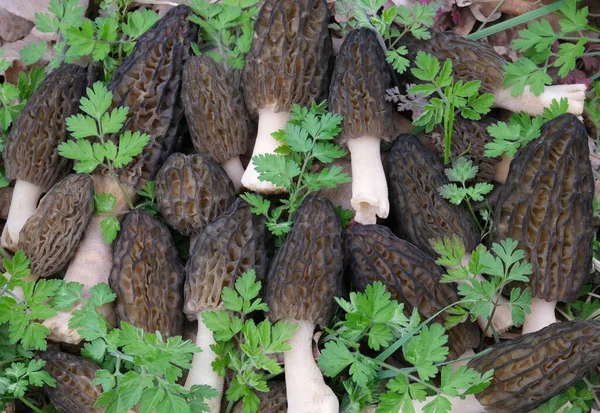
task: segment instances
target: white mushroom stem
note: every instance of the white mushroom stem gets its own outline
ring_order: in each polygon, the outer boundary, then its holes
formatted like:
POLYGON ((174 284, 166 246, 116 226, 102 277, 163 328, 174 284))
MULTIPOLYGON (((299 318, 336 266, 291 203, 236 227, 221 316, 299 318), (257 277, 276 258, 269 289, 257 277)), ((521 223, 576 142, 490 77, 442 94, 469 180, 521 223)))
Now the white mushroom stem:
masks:
MULTIPOLYGON (((446 397, 451 401, 452 407, 449 413, 481 413, 485 412, 485 408, 481 405, 474 395, 467 395, 464 400, 458 397, 446 397)), ((436 396, 431 396, 426 398, 426 400, 422 402, 414 401, 413 406, 415 413, 422 413, 426 404, 430 403, 436 396)))
POLYGON ((351 204, 356 212, 354 220, 362 224, 375 224, 378 217, 383 218, 387 218, 389 211, 389 202, 387 185, 380 154, 380 139, 372 136, 365 136, 358 138, 348 139, 347 144, 351 155, 352 177, 352 195, 351 204))
POLYGON ((569 106, 568 112, 578 116, 582 114, 584 106, 586 88, 586 84, 573 84, 569 85, 560 85, 546 86, 544 92, 536 97, 531 91, 529 86, 526 86, 523 93, 518 96, 511 96, 511 89, 500 89, 495 91, 495 100, 493 106, 503 108, 515 112, 524 111, 531 115, 537 115, 542 114, 544 108, 549 107, 554 98, 558 101, 562 98, 567 98, 569 106))
POLYGON ((534 296, 530 307, 531 313, 525 315, 525 321, 522 330, 522 334, 532 333, 557 322, 555 311, 557 301, 548 301, 534 296))
POLYGON ((499 163, 495 165, 494 176, 494 180, 499 183, 504 184, 506 181, 510 166, 510 164, 514 158, 505 154, 503 154, 499 163))
POLYGON ((239 193, 242 187, 241 179, 244 173, 244 168, 238 155, 222 163, 221 165, 231 180, 234 186, 236 193, 239 193))
POLYGON ((287 413, 339 413, 339 402, 333 391, 326 385, 322 374, 313 357, 312 341, 315 325, 309 321, 289 319, 288 322, 299 324, 288 342, 292 350, 284 352, 285 377, 288 407, 287 413))
MULTIPOLYGON (((258 111, 259 115, 259 119, 257 137, 253 151, 252 157, 262 154, 273 153, 276 148, 283 145, 273 138, 271 134, 281 129, 285 129, 290 116, 288 112, 275 112, 271 109, 263 108, 258 111)), ((262 193, 281 193, 286 191, 282 188, 278 187, 267 181, 260 181, 258 178, 259 175, 255 168, 254 162, 251 160, 241 179, 241 183, 245 188, 262 193)))
POLYGON ((219 413, 221 408, 221 402, 224 386, 224 377, 219 375, 213 370, 211 365, 217 357, 215 353, 211 350, 210 345, 216 344, 212 333, 205 324, 202 319, 202 311, 197 313, 198 327, 198 332, 196 338, 196 344, 202 351, 193 355, 192 364, 185 383, 185 387, 189 389, 194 385, 208 385, 217 390, 218 396, 206 401, 209 406, 211 413, 219 413))
POLYGON ((40 187, 24 180, 17 179, 14 188, 9 212, 6 223, 1 236, 1 245, 5 248, 14 252, 18 250, 19 235, 21 230, 27 221, 34 213, 37 207, 40 198, 43 192, 40 187))

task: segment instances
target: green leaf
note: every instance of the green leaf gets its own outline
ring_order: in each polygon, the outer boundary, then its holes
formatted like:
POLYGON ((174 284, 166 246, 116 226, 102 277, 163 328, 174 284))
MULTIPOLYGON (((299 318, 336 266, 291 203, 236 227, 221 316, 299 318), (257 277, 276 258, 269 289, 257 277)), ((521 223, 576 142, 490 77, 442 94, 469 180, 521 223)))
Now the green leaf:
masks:
POLYGON ((115 167, 120 168, 130 163, 134 157, 139 155, 150 140, 150 135, 138 132, 132 133, 128 130, 119 136, 118 154, 114 160, 115 167))
POLYGON ((410 61, 405 57, 408 53, 406 46, 401 45, 395 49, 386 51, 386 61, 391 64, 394 70, 400 74, 404 73, 410 66, 410 61))
POLYGON ((475 178, 478 172, 478 167, 469 159, 465 157, 461 157, 453 161, 452 168, 446 168, 445 173, 448 178, 451 182, 459 182, 464 184, 467 181, 475 178))
POLYGON ((416 56, 415 61, 416 68, 412 68, 411 71, 414 76, 420 80, 427 82, 432 82, 440 71, 440 63, 435 57, 430 54, 419 51, 416 56))
POLYGON ((444 329, 440 324, 432 324, 428 326, 425 326, 420 330, 418 335, 410 339, 404 349, 404 355, 407 361, 415 366, 419 375, 422 380, 428 380, 436 376, 438 371, 434 364, 445 361, 448 354, 448 348, 444 346, 447 344, 448 338, 445 334, 444 329))
POLYGON ((114 108, 110 113, 107 112, 102 115, 100 124, 102 129, 103 134, 111 134, 116 133, 120 131, 126 119, 129 112, 129 108, 125 106, 114 108))
POLYGON ((291 186, 293 178, 300 176, 301 170, 297 163, 286 157, 270 154, 261 154, 253 157, 252 160, 259 175, 258 178, 262 181, 268 181, 277 186, 281 186, 289 190, 291 186))
POLYGON ((355 359, 353 355, 343 343, 334 341, 328 341, 325 345, 318 360, 318 364, 320 368, 327 377, 334 377, 339 375, 342 371, 353 363, 355 359))
POLYGON ((92 89, 88 88, 86 90, 87 97, 82 97, 80 101, 80 106, 81 110, 96 120, 100 121, 102 116, 109 108, 112 102, 112 92, 108 91, 105 85, 102 82, 98 81, 93 84, 92 89))
POLYGON ((79 173, 91 173, 104 161, 97 159, 95 154, 89 141, 85 140, 80 140, 76 141, 69 141, 61 143, 58 147, 59 154, 65 158, 80 161, 74 165, 74 170, 79 173))
POLYGON ((99 212, 105 212, 113 213, 116 203, 116 198, 113 194, 109 193, 94 194, 94 200, 95 210, 99 212))
POLYGON ((120 229, 120 224, 117 218, 113 216, 114 217, 108 217, 103 219, 100 224, 102 231, 102 236, 106 244, 111 244, 115 240, 120 229))
POLYGON ((588 40, 587 38, 582 38, 575 44, 566 42, 559 45, 558 57, 554 63, 554 67, 559 67, 558 73, 560 77, 565 78, 569 73, 569 72, 575 69, 576 59, 580 58, 585 53, 585 46, 588 40))
POLYGON ((31 43, 21 48, 20 53, 21 60, 27 65, 31 65, 39 61, 44 54, 47 48, 47 43, 44 41, 37 43, 31 43))
POLYGON ((91 117, 80 114, 74 115, 66 119, 67 128, 74 138, 79 139, 90 137, 100 137, 96 121, 91 117))

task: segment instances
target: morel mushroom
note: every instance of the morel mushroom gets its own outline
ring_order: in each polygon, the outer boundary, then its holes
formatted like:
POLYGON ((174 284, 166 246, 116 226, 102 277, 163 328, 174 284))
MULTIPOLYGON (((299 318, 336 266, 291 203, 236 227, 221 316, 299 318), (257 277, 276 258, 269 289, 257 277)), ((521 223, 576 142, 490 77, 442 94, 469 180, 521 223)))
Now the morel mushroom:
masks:
MULTIPOLYGON (((259 392, 257 393, 260 403, 257 413, 287 413, 287 406, 286 389, 285 384, 280 382, 276 383, 269 382, 268 385, 270 389, 267 393, 259 392)), ((242 401, 239 401, 234 407, 232 413, 242 413, 242 401)))
POLYGON ((156 184, 157 201, 161 214, 169 225, 184 235, 191 237, 190 244, 190 252, 192 249, 196 239, 206 225, 217 217, 231 205, 235 199, 235 190, 230 179, 219 165, 207 156, 197 154, 189 155, 175 153, 170 156, 157 175, 156 184))
POLYGON ((87 84, 85 68, 74 65, 63 65, 48 75, 30 98, 14 124, 9 134, 3 154, 7 178, 11 180, 16 179, 9 215, 1 237, 1 246, 16 252, 21 230, 26 221, 35 211, 41 194, 48 191, 56 182, 67 174, 70 167, 70 162, 58 154, 58 146, 67 140, 69 135, 66 126, 66 119, 77 112, 78 104, 87 84))
POLYGON ((190 320, 198 319, 198 330, 196 344, 202 349, 202 353, 195 353, 185 386, 189 388, 196 384, 211 385, 220 395, 208 401, 212 413, 219 413, 224 383, 224 377, 219 376, 211 367, 211 363, 215 360, 216 356, 210 347, 215 341, 211 331, 207 328, 201 316, 204 311, 218 310, 221 305, 222 288, 227 287, 233 288, 236 278, 251 269, 255 270, 258 279, 263 279, 266 271, 266 254, 264 242, 266 228, 265 219, 252 213, 250 205, 239 197, 222 215, 206 226, 193 247, 191 257, 186 267, 186 279, 184 293, 185 301, 184 312, 190 320))
POLYGON ((356 212, 355 221, 364 224, 375 224, 377 217, 386 218, 389 212, 388 190, 380 154, 380 141, 392 141, 393 125, 393 108, 385 99, 385 91, 390 85, 391 79, 384 52, 379 43, 376 32, 365 28, 354 30, 347 35, 337 58, 330 88, 330 110, 343 116, 342 130, 335 140, 338 145, 347 146, 350 152, 352 169, 352 207, 356 212))
MULTIPOLYGON (((347 241, 352 278, 356 289, 362 292, 369 284, 380 280, 395 300, 404 304, 405 312, 409 317, 415 306, 424 318, 429 318, 460 299, 454 284, 440 283, 444 270, 436 264, 434 260, 409 242, 397 238, 388 228, 378 225, 355 225, 348 232, 347 241)), ((458 325, 448 331, 449 343, 449 359, 455 359, 464 354, 472 355, 472 349, 479 344, 479 330, 475 324, 467 322, 458 325)), ((432 321, 444 325, 448 314, 442 313, 432 321)))
POLYGON ((520 151, 511 164, 506 183, 501 190, 495 212, 491 242, 509 238, 519 241, 519 247, 525 251, 525 259, 533 265, 533 274, 529 283, 518 285, 523 288, 529 286, 534 297, 530 314, 526 316, 523 332, 532 332, 556 321, 554 310, 557 301, 569 302, 577 298, 592 264, 594 179, 589 158, 588 138, 584 125, 573 115, 565 114, 543 124, 540 138, 532 142, 520 151))
POLYGON ((316 326, 327 324, 334 310, 334 297, 340 294, 343 264, 341 225, 332 205, 327 199, 309 196, 299 209, 292 229, 274 259, 267 278, 265 299, 269 307, 268 317, 273 322, 282 320, 299 325, 288 342, 292 349, 284 353, 285 375, 289 413, 330 413, 339 411, 339 403, 333 391, 325 384, 322 374, 313 357, 312 346, 312 338, 316 326))
POLYGON ((227 75, 221 66, 215 63, 213 59, 207 56, 194 56, 188 60, 184 68, 183 79, 182 98, 193 144, 198 153, 210 154, 214 160, 221 164, 234 185, 236 192, 241 189, 241 179, 244 169, 238 156, 246 152, 246 146, 249 130, 249 118, 240 91, 229 82, 227 75))
MULTIPOLYGON (((258 131, 253 156, 272 152, 281 144, 270 135, 280 129, 285 129, 292 105, 308 106, 319 97, 328 86, 330 60, 332 56, 332 44, 328 28, 329 14, 325 0, 266 0, 255 23, 254 34, 250 51, 246 57, 242 77, 242 89, 247 108, 253 118, 258 118, 258 131)), ((275 186, 269 182, 259 180, 252 160, 242 176, 242 185, 251 190, 266 193, 284 192, 284 189, 275 186)))
POLYGON ((183 296, 184 270, 178 259, 176 249, 168 229, 144 210, 135 210, 128 213, 122 224, 122 229, 114 246, 113 266, 108 283, 116 294, 116 313, 118 321, 124 321, 152 333, 159 331, 166 336, 174 336, 183 334, 183 296))

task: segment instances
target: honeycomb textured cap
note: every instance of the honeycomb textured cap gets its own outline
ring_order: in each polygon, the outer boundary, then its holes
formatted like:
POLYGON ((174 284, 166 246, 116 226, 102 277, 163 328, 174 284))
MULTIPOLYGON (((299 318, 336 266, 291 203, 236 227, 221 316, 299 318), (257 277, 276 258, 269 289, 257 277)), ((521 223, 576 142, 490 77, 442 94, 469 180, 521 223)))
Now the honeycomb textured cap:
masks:
MULTIPOLYGON (((410 317, 415 306, 425 320, 451 304, 461 300, 454 283, 441 283, 440 281, 445 272, 435 261, 409 242, 399 239, 386 227, 379 225, 355 225, 348 231, 347 242, 351 274, 355 287, 360 291, 364 291, 369 284, 378 281, 382 282, 394 300, 404 304, 405 314, 410 317)), ((449 341, 449 359, 455 359, 468 350, 477 346, 480 339, 479 329, 474 323, 469 322, 459 324, 448 331, 449 341)), ((436 317, 433 321, 444 325, 448 314, 445 312, 436 317)))
POLYGON ((217 162, 222 163, 246 152, 250 121, 246 110, 241 92, 231 84, 228 77, 223 68, 210 57, 204 55, 191 57, 185 65, 183 75, 182 99, 193 145, 197 152, 211 155, 217 162))
POLYGON ((185 122, 182 122, 184 111, 181 94, 183 67, 189 55, 190 43, 197 39, 197 26, 189 21, 189 16, 193 14, 190 8, 182 4, 171 9, 146 32, 137 41, 133 51, 116 70, 107 87, 113 94, 112 108, 123 106, 129 107, 128 115, 121 132, 110 137, 116 144, 121 133, 127 130, 147 133, 152 137, 140 155, 135 157, 131 163, 119 171, 119 178, 123 184, 139 190, 147 181, 151 180, 164 161, 180 145, 181 137, 185 129, 185 122))
POLYGON ((28 219, 20 233, 18 248, 23 251, 30 260, 30 268, 33 274, 43 277, 48 277, 60 271, 68 264, 75 254, 94 211, 93 188, 93 182, 89 175, 71 174, 55 184, 52 188, 41 200, 34 214, 28 219))
MULTIPOLYGON (((270 390, 266 393, 262 392, 257 392, 260 403, 257 413, 287 413, 288 409, 285 383, 281 382, 269 382, 268 385, 270 390)), ((234 407, 232 413, 242 413, 242 406, 243 404, 240 400, 234 407)))
POLYGON ((334 299, 341 291, 343 263, 343 254, 341 224, 333 206, 329 200, 314 196, 308 196, 298 211, 292 229, 271 264, 266 283, 266 301, 269 307, 268 317, 274 322, 281 319, 305 320, 323 326, 329 321, 334 309, 334 299))
POLYGON ((6 175, 9 180, 18 179, 37 185, 46 193, 58 180, 68 174, 71 165, 70 161, 58 154, 58 146, 69 139, 69 133, 66 127, 66 119, 78 112, 79 101, 85 90, 87 84, 86 69, 73 64, 63 65, 52 72, 47 76, 36 91, 32 94, 24 108, 15 121, 9 134, 3 153, 6 175))
POLYGON ((190 156, 175 152, 168 159, 158 173, 156 179, 156 188, 157 202, 161 213, 169 225, 186 236, 196 235, 200 233, 207 223, 213 220, 232 204, 235 199, 235 190, 231 181, 220 165, 207 156, 195 154, 190 156))
POLYGON ((289 112, 293 104, 308 106, 325 92, 329 84, 330 64, 333 50, 328 27, 329 13, 325 0, 266 0, 260 11, 254 27, 254 35, 250 51, 246 57, 242 77, 242 87, 246 105, 252 117, 258 117, 258 109, 269 108, 276 112, 289 112))
POLYGON ((385 100, 386 89, 391 87, 391 79, 384 52, 374 31, 364 28, 352 30, 346 37, 336 60, 329 93, 329 111, 343 116, 342 131, 336 138, 336 144, 345 145, 348 139, 358 138, 364 136, 372 136, 387 141, 391 141, 394 128, 393 105, 385 100))
POLYGON ((402 134, 396 141, 388 157, 388 178, 390 193, 390 203, 397 220, 397 235, 415 245, 432 257, 438 256, 431 246, 429 240, 451 237, 455 234, 461 238, 467 250, 472 251, 479 242, 479 233, 475 222, 466 208, 452 204, 442 198, 438 191, 440 187, 448 182, 441 162, 421 144, 415 136, 408 134, 402 134))
POLYGON ((158 331, 167 336, 174 336, 183 334, 183 286, 185 275, 183 266, 179 262, 176 249, 168 229, 144 210, 133 210, 126 215, 118 238, 115 243, 113 257, 113 265, 108 282, 116 295, 116 313, 118 321, 124 321, 153 334, 158 331))
POLYGON ((600 322, 596 321, 573 320, 564 322, 555 323, 543 329, 494 346, 485 355, 471 360, 467 365, 481 373, 494 369, 494 374, 490 386, 482 392, 475 395, 488 413, 503 413, 507 412, 528 413, 554 396, 565 391, 595 370, 600 361, 600 322))
POLYGON ((540 138, 530 143, 518 153, 511 163, 506 182, 501 190, 495 212, 491 241, 496 242, 508 238, 519 241, 519 247, 525 251, 525 259, 534 266, 530 283, 511 286, 530 287, 533 296, 549 301, 555 300, 568 302, 576 299, 591 268, 594 236, 593 215, 594 180, 589 156, 588 137, 584 126, 574 115, 564 114, 543 125, 540 138))
POLYGON ((45 385, 44 389, 50 398, 55 407, 65 413, 102 413, 104 409, 94 407, 94 405, 102 393, 101 387, 92 383, 92 381, 96 376, 96 371, 100 368, 93 362, 85 358, 62 352, 56 351, 47 351, 38 353, 38 357, 45 361, 46 365, 43 367, 56 381, 56 387, 52 387, 45 385))
POLYGON ((253 268, 259 281, 265 277, 267 265, 265 243, 265 236, 266 228, 265 217, 252 214, 251 206, 239 197, 227 210, 211 223, 207 225, 194 245, 186 268, 185 297, 185 304, 184 311, 190 320, 196 319, 198 312, 220 307, 223 287, 233 288, 236 278, 253 268))

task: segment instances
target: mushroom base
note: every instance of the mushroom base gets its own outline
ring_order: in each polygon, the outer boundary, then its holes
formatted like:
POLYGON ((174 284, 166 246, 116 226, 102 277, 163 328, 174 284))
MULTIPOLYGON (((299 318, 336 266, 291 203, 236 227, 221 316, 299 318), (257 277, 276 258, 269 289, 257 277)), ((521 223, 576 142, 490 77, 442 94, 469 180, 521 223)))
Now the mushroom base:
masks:
POLYGON ((499 163, 495 166, 494 173, 494 181, 499 183, 504 184, 507 178, 511 162, 514 157, 509 156, 505 154, 503 154, 499 163))
POLYGON ((555 314, 555 308, 558 301, 547 301, 537 297, 533 297, 531 307, 530 305, 531 313, 526 315, 522 330, 522 334, 532 333, 557 322, 555 314))
POLYGON ((39 186, 23 180, 17 179, 15 183, 8 216, 0 241, 2 246, 7 249, 14 252, 18 250, 18 245, 20 232, 28 219, 33 215, 37 207, 40 198, 43 192, 39 186))
POLYGON ((241 179, 244 173, 244 168, 238 155, 222 163, 221 165, 231 180, 234 186, 236 193, 239 193, 242 187, 241 179))
POLYGON ((554 98, 558 101, 562 98, 567 98, 569 105, 568 112, 578 116, 582 114, 584 106, 585 94, 587 87, 583 84, 573 84, 569 85, 560 85, 546 86, 544 92, 537 97, 530 91, 530 87, 526 86, 523 93, 518 96, 511 96, 511 89, 500 89, 494 92, 496 97, 493 106, 503 108, 515 112, 524 111, 533 116, 542 114, 544 108, 549 107, 554 98))

